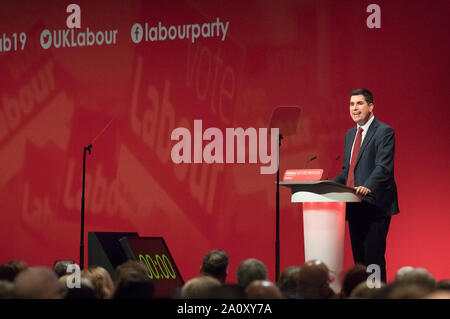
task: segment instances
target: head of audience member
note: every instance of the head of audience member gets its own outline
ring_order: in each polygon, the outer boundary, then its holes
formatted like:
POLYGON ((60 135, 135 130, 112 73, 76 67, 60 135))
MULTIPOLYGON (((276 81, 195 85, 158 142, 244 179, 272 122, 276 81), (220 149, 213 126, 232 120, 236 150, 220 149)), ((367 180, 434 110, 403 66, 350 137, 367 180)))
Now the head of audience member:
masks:
POLYGON ((22 299, 61 299, 64 295, 64 289, 61 285, 55 273, 51 269, 44 267, 30 267, 22 271, 16 276, 14 283, 15 287, 14 291, 17 298, 22 299))
POLYGON ((28 264, 24 261, 19 259, 14 259, 16 260, 11 260, 3 264, 7 265, 11 265, 15 270, 16 268, 17 273, 21 272, 22 271, 27 269, 28 268, 28 264))
POLYGON ((450 299, 450 291, 448 290, 436 290, 425 297, 424 299, 450 299))
POLYGON ((260 260, 253 258, 244 260, 238 267, 237 272, 237 283, 241 286, 245 288, 254 280, 267 280, 267 269, 264 263, 260 260))
POLYGON ((450 291, 450 280, 446 279, 448 280, 441 280, 436 283, 436 289, 439 290, 443 290, 450 291))
POLYGON ((108 271, 102 267, 92 267, 81 271, 81 277, 88 278, 93 285, 95 293, 98 299, 111 299, 113 295, 114 291, 114 285, 110 275, 108 271))
POLYGON ((282 299, 283 297, 281 292, 277 285, 269 281, 265 280, 255 280, 248 284, 245 290, 248 299, 282 299))
POLYGON ((389 299, 417 299, 424 298, 436 290, 436 283, 434 277, 426 270, 422 268, 409 268, 403 267, 401 272, 397 273, 395 281, 389 284, 378 292, 376 298, 389 299))
POLYGON ((298 278, 300 270, 300 266, 290 266, 285 269, 284 269, 282 273, 277 284, 284 298, 296 298, 297 294, 297 290, 298 278))
POLYGON ((407 285, 416 285, 421 287, 425 290, 432 291, 436 288, 436 283, 435 279, 426 269, 422 268, 415 268, 406 272, 397 278, 397 275, 395 282, 400 284, 407 285))
POLYGON ((246 299, 247 297, 244 288, 237 284, 224 284, 222 285, 217 287, 213 287, 210 292, 210 298, 213 299, 246 299))
POLYGON ((228 266, 229 259, 227 254, 225 251, 218 249, 209 252, 205 255, 202 264, 200 271, 201 274, 213 277, 217 279, 224 284, 226 282, 228 266))
POLYGON ((28 266, 26 262, 21 260, 11 260, 7 262, 0 266, 0 280, 6 280, 12 282, 14 281, 17 274, 24 270, 28 268, 28 266))
POLYGON ((385 285, 385 283, 381 282, 380 281, 380 286, 379 288, 373 287, 374 288, 369 287, 369 286, 366 281, 362 281, 364 282, 360 282, 357 286, 353 288, 350 294, 349 299, 375 299, 377 294, 381 288, 382 289, 385 285))
POLYGON ((330 275, 328 267, 322 261, 316 260, 311 260, 302 265, 299 272, 298 279, 297 294, 305 298, 318 299, 326 299, 330 298, 334 296, 334 292, 330 287, 330 275))
POLYGON ((343 279, 342 285, 342 289, 341 294, 343 298, 348 298, 350 295, 352 291, 358 284, 362 282, 366 283, 366 281, 369 275, 367 272, 367 267, 361 264, 356 264, 346 272, 343 279))
POLYGON ((148 270, 147 268, 142 262, 133 260, 129 260, 124 263, 120 265, 116 268, 115 275, 115 286, 119 286, 118 285, 122 279, 126 279, 130 276, 136 275, 140 276, 141 275, 145 277, 148 277, 148 270))
MULTIPOLYGON (((80 278, 80 286, 78 287, 74 286, 73 288, 69 288, 69 283, 67 282, 72 279, 70 275, 63 275, 58 279, 61 284, 64 288, 65 292, 64 295, 64 299, 98 299, 94 287, 93 283, 88 278, 84 277, 80 278)), ((73 281, 72 284, 76 284, 73 281)))
POLYGON ((401 280, 401 279, 405 274, 414 270, 414 268, 410 266, 405 266, 403 267, 402 267, 397 271, 395 279, 397 281, 401 280))
POLYGON ((0 299, 11 299, 15 298, 14 291, 14 284, 10 281, 4 280, 0 280, 0 299))
POLYGON ((54 263, 53 270, 59 278, 67 274, 67 270, 68 266, 76 263, 72 260, 59 260, 54 263))
POLYGON ((205 299, 211 297, 212 288, 221 286, 222 284, 218 279, 208 276, 203 275, 198 277, 191 279, 185 283, 181 290, 181 297, 184 299, 205 299))
POLYGON ((122 277, 118 283, 114 295, 114 299, 154 299, 154 285, 147 275, 142 273, 134 272, 135 273, 130 273, 126 276, 122 277))
POLYGON ((0 280, 5 281, 13 282, 17 274, 13 268, 9 265, 5 265, 5 264, 0 266, 0 280))
POLYGON ((420 284, 408 283, 394 281, 381 289, 376 293, 375 298, 378 299, 420 299, 425 297, 432 292, 420 284))

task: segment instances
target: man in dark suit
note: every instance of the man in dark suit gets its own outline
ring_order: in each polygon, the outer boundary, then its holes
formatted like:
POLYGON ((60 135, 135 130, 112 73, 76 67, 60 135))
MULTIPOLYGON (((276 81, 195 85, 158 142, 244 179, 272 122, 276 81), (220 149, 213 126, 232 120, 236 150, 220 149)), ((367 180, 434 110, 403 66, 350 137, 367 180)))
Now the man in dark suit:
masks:
POLYGON ((380 266, 382 281, 386 282, 386 265, 385 258, 386 242, 391 216, 399 212, 397 196, 397 190, 394 178, 394 161, 395 139, 393 128, 375 119, 373 112, 374 106, 372 93, 365 89, 358 89, 350 93, 350 116, 357 125, 346 132, 343 160, 343 168, 341 173, 332 180, 336 182, 355 188, 356 193, 362 197, 362 203, 347 203, 346 219, 348 219, 354 262, 366 265, 375 264, 380 266))

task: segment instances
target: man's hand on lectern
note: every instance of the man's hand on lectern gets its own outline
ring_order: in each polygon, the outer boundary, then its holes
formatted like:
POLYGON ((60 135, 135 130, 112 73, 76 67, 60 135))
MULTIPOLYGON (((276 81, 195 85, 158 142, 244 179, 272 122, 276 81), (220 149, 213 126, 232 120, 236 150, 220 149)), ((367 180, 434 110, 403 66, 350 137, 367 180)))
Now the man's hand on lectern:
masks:
POLYGON ((356 195, 366 196, 367 194, 371 193, 371 190, 363 186, 356 186, 358 187, 354 187, 355 191, 356 191, 356 195))

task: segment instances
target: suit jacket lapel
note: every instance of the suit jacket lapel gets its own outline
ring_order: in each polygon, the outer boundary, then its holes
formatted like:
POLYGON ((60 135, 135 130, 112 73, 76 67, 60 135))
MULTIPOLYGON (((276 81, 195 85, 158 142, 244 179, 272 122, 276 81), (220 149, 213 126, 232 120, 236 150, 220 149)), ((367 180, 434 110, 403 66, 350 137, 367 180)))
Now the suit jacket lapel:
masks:
POLYGON ((374 119, 368 130, 368 131, 365 136, 358 155, 357 161, 355 165, 355 168, 358 163, 366 147, 370 142, 374 135, 377 129, 378 125, 378 123, 376 119, 374 119))
POLYGON ((345 156, 344 160, 346 160, 346 163, 350 163, 350 160, 352 148, 356 133, 356 127, 355 127, 353 128, 352 128, 350 133, 349 136, 348 141, 346 144, 345 156))

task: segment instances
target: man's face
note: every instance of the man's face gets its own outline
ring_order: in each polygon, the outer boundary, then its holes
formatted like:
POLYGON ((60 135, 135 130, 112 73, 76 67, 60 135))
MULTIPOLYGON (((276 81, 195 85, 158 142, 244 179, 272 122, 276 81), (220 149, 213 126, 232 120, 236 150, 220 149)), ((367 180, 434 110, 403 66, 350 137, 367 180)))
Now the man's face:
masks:
POLYGON ((351 96, 350 103, 350 113, 352 120, 361 126, 363 125, 369 120, 373 113, 373 107, 374 107, 373 103, 369 104, 366 101, 364 96, 362 95, 353 95, 355 96, 351 96))

